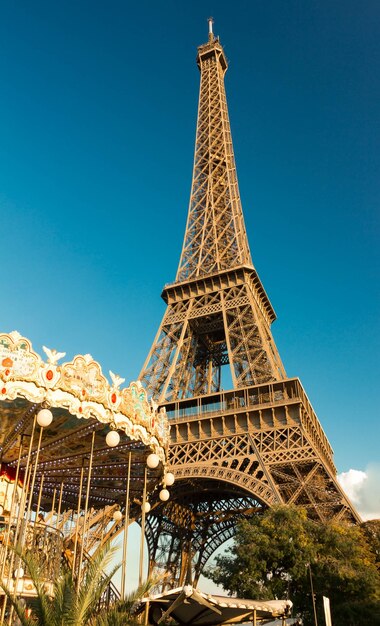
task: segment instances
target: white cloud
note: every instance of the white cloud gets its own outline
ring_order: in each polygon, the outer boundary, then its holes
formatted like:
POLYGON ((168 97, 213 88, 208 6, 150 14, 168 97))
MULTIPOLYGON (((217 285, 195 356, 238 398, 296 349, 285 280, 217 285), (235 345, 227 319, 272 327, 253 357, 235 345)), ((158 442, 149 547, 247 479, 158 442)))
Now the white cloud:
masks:
POLYGON ((347 472, 343 472, 337 477, 340 484, 347 495, 357 509, 363 520, 380 518, 380 464, 372 464, 367 467, 365 471, 353 469, 349 469, 347 472))

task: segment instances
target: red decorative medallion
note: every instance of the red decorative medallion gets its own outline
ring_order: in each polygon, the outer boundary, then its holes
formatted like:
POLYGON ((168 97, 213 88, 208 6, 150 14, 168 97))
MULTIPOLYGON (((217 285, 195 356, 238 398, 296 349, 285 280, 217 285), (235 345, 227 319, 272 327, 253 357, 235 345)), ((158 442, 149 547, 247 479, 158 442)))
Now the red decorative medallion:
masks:
POLYGON ((117 397, 115 393, 113 393, 111 397, 111 399, 112 403, 116 403, 117 397))
POLYGON ((48 370, 46 373, 46 376, 47 380, 51 381, 53 377, 53 372, 52 370, 48 370))
POLYGON ((2 388, 1 393, 4 394, 6 393, 6 388, 4 388, 6 387, 2 388))
POLYGON ((7 357, 2 360, 2 366, 7 367, 12 367, 13 365, 13 360, 11 358, 7 357))

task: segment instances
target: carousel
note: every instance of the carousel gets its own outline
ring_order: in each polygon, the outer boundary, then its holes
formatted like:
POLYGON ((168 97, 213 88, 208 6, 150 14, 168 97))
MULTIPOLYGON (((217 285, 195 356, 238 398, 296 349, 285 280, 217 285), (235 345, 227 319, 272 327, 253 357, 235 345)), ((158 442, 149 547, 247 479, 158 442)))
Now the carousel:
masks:
MULTIPOLYGON (((15 332, 0 335, 0 582, 12 593, 24 599, 33 596, 35 589, 19 555, 32 550, 43 563, 44 580, 47 586, 55 581, 63 560, 79 580, 86 562, 96 550, 121 533, 123 537, 121 595, 125 593, 128 526, 135 520, 142 525, 139 573, 142 578, 144 524, 146 514, 159 503, 169 499, 174 477, 167 469, 167 451, 169 439, 169 427, 165 412, 147 399, 146 392, 138 381, 123 388, 124 379, 110 371, 110 383, 104 376, 99 365, 89 354, 76 356, 72 361, 59 364, 66 354, 43 347, 46 357, 45 361, 33 350, 30 341, 15 332)), ((0 623, 7 623, 7 598, 0 589, 0 623)), ((110 587, 109 598, 118 592, 110 587)))

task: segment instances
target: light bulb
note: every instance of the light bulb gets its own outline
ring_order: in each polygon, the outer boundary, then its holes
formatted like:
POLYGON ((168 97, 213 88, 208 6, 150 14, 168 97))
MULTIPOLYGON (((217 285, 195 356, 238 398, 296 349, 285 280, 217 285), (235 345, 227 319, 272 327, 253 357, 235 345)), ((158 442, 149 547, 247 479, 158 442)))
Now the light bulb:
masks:
POLYGON ((144 510, 146 514, 147 513, 151 510, 151 506, 149 502, 147 500, 144 505, 143 503, 142 511, 143 510, 144 510))
POLYGON ((24 577, 24 569, 21 567, 20 567, 14 571, 14 578, 17 579, 17 578, 19 579, 24 577))
POLYGON ((169 472, 167 472, 164 477, 164 482, 167 486, 171 486, 173 485, 175 481, 175 477, 173 473, 169 472))
POLYGON ((156 469, 159 463, 159 458, 157 454, 151 453, 152 454, 148 455, 146 462, 148 467, 151 469, 156 469))
POLYGON ((106 442, 109 447, 115 447, 119 444, 120 440, 120 436, 118 432, 116 430, 112 430, 110 431, 109 431, 106 437, 106 442))
POLYGON ((168 490, 164 488, 159 493, 159 497, 161 501, 165 502, 169 499, 170 495, 168 490))
POLYGON ((52 412, 48 409, 45 408, 40 410, 37 415, 37 422, 40 427, 46 427, 50 425, 53 419, 53 417, 52 412))
POLYGON ((119 510, 117 510, 113 513, 113 517, 114 521, 118 522, 121 521, 122 517, 122 512, 119 510))

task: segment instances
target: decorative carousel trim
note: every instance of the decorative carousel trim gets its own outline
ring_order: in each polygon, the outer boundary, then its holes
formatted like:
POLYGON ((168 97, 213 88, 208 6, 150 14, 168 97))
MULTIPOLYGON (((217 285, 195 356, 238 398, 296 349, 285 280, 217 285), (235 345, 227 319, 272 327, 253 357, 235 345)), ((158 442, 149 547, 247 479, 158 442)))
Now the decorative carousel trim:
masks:
POLYGON ((58 362, 66 353, 42 347, 47 357, 47 364, 33 351, 31 342, 16 331, 7 334, 0 334, 0 400, 14 400, 21 397, 38 404, 45 403, 51 407, 63 408, 76 417, 87 419, 92 418, 125 432, 130 439, 140 441, 153 450, 165 465, 166 453, 169 441, 169 423, 164 409, 158 410, 153 400, 148 401, 146 392, 139 381, 130 383, 129 387, 118 388, 126 380, 110 371, 111 385, 101 371, 101 366, 89 354, 75 356, 71 361, 58 366, 58 362))

